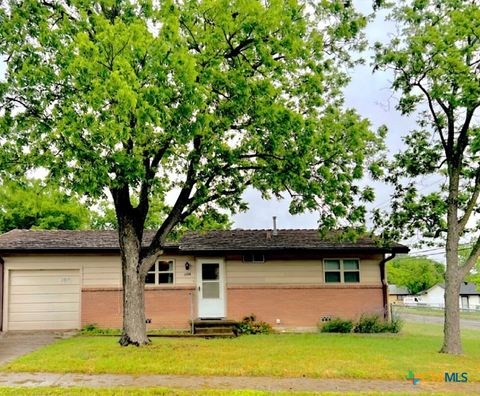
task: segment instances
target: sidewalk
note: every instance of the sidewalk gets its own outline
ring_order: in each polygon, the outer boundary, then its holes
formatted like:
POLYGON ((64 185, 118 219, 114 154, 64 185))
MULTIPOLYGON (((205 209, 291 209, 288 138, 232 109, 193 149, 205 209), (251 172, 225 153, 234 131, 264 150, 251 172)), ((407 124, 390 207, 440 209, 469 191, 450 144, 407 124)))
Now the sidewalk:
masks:
POLYGON ((330 391, 359 392, 375 391, 412 393, 433 391, 450 392, 455 392, 459 394, 480 394, 480 383, 458 383, 422 382, 415 386, 407 381, 335 379, 289 378, 255 377, 223 377, 219 376, 205 377, 169 375, 144 375, 140 376, 126 375, 114 375, 106 374, 100 375, 41 373, 0 373, 0 386, 9 387, 79 387, 98 388, 121 387, 137 387, 141 388, 158 387, 189 389, 216 389, 223 390, 244 389, 274 391, 299 391, 326 392, 330 391))

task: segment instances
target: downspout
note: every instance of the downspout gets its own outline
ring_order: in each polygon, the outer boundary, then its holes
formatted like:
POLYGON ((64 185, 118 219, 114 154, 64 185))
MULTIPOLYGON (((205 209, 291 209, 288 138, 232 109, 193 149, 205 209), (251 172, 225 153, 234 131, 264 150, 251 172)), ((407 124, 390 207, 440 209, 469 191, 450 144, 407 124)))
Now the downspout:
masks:
POLYGON ((388 283, 386 277, 386 263, 396 257, 396 253, 392 253, 389 257, 385 257, 381 260, 380 265, 380 272, 382 285, 383 303, 384 310, 383 314, 385 320, 389 320, 388 294, 388 283))
POLYGON ((0 255, 0 333, 3 329, 3 299, 4 269, 4 261, 2 257, 0 255))

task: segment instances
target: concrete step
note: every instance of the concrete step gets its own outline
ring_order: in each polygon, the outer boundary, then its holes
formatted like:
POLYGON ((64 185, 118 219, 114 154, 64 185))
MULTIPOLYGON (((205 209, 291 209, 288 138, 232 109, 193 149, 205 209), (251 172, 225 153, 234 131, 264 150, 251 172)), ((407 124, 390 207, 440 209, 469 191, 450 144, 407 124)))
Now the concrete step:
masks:
POLYGON ((223 319, 217 320, 204 320, 198 319, 193 321, 195 328, 217 327, 235 327, 237 323, 236 321, 232 320, 227 320, 223 319))
POLYGON ((195 334, 234 334, 233 329, 232 327, 224 327, 218 326, 220 327, 209 327, 199 328, 195 327, 195 334))

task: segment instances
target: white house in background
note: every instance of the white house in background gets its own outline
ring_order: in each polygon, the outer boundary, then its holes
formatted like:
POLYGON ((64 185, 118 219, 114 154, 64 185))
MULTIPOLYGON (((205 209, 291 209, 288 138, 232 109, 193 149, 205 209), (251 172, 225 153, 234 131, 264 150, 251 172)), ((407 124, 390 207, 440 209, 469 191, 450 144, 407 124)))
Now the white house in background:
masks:
MULTIPOLYGON (((437 284, 421 293, 411 296, 404 297, 404 303, 408 304, 425 305, 442 308, 444 307, 444 302, 445 284, 437 284)), ((480 309, 480 292, 474 283, 468 282, 463 282, 460 289, 460 296, 459 298, 460 308, 465 309, 480 309)))
POLYGON ((392 304, 396 305, 400 305, 404 303, 405 298, 411 297, 412 295, 405 286, 398 286, 394 284, 389 284, 388 287, 389 303, 392 304))

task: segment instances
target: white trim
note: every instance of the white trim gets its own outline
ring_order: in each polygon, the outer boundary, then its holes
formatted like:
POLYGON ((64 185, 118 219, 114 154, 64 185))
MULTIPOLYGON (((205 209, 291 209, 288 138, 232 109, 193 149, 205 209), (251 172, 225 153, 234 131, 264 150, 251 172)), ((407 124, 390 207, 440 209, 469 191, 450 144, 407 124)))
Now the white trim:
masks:
POLYGON ((196 277, 196 296, 197 302, 196 306, 197 310, 197 316, 201 317, 201 310, 200 305, 202 301, 200 294, 199 287, 201 287, 201 281, 202 283, 201 275, 202 277, 201 265, 204 263, 219 263, 220 279, 220 294, 223 299, 223 315, 210 317, 227 317, 227 308, 226 267, 225 261, 223 257, 195 257, 196 277))
POLYGON ((153 272, 154 272, 155 276, 155 283, 146 283, 145 281, 145 286, 146 288, 153 287, 171 287, 175 286, 177 282, 176 271, 177 260, 175 258, 171 257, 163 257, 163 256, 158 258, 153 266, 151 266, 155 269, 153 271, 149 270, 146 274, 153 272), (173 262, 173 267, 172 271, 162 271, 160 272, 156 270, 156 266, 159 261, 173 262), (158 280, 158 275, 161 273, 172 273, 173 277, 173 282, 171 283, 159 283, 158 280))

